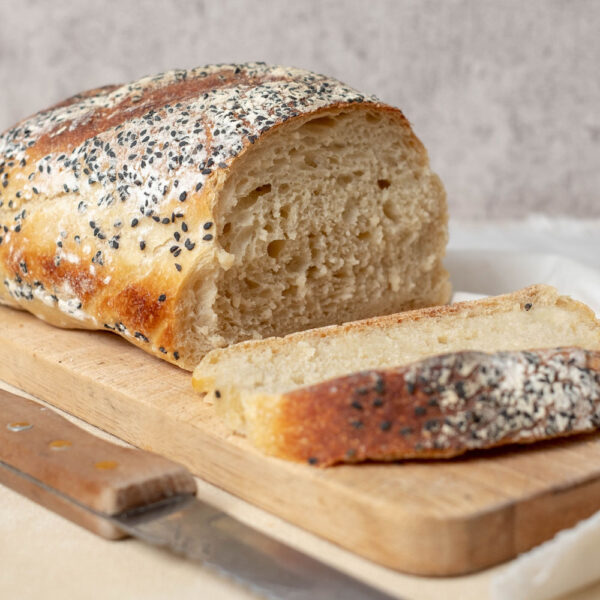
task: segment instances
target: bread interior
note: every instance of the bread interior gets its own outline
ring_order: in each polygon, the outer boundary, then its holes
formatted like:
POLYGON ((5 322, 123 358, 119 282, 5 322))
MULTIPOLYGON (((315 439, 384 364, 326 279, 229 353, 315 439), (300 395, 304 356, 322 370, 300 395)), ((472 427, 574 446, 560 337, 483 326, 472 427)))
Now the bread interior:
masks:
POLYGON ((454 351, 477 350, 488 352, 574 346, 600 351, 600 324, 588 307, 565 296, 559 296, 554 288, 534 285, 531 292, 513 294, 486 300, 459 304, 447 308, 418 311, 338 328, 333 327, 260 342, 250 342, 207 354, 194 373, 195 387, 201 391, 219 389, 236 403, 239 394, 246 395, 253 393, 281 394, 297 388, 362 370, 398 367, 428 357, 454 351))
POLYGON ((441 260, 446 242, 446 208, 444 191, 437 177, 429 171, 425 152, 398 115, 366 110, 344 112, 325 112, 316 117, 283 127, 262 139, 241 161, 225 186, 215 214, 217 242, 231 259, 231 265, 219 272, 216 283, 205 290, 206 281, 198 281, 195 297, 200 300, 197 308, 213 315, 210 328, 199 333, 208 333, 212 346, 223 346, 245 339, 264 337, 445 302, 450 290, 441 260))

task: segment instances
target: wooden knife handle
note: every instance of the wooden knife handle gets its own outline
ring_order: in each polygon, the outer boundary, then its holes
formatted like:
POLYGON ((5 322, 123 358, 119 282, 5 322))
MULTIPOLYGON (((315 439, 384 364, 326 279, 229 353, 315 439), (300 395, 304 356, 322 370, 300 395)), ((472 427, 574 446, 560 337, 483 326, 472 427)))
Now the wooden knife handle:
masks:
POLYGON ((83 430, 44 406, 0 389, 0 482, 82 526, 111 540, 125 537, 124 533, 101 515, 113 516, 128 510, 163 500, 173 496, 195 494, 196 486, 193 477, 184 467, 147 451, 125 448, 103 440, 83 430))

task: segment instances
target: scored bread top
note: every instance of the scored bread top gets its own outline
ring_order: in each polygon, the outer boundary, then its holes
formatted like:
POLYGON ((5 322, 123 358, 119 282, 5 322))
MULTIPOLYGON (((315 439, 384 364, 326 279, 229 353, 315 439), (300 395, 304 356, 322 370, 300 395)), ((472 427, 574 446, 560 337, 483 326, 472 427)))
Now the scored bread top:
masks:
POLYGON ((3 279, 0 302, 26 309, 58 326, 111 329, 163 359, 178 362, 183 341, 176 327, 182 309, 176 302, 187 279, 203 265, 227 265, 228 255, 218 244, 214 216, 215 195, 235 159, 279 125, 315 112, 337 107, 376 108, 391 113, 408 126, 401 112, 328 77, 297 69, 250 63, 239 65, 219 65, 172 71, 119 86, 106 86, 80 94, 24 120, 0 136, 0 269, 3 279))

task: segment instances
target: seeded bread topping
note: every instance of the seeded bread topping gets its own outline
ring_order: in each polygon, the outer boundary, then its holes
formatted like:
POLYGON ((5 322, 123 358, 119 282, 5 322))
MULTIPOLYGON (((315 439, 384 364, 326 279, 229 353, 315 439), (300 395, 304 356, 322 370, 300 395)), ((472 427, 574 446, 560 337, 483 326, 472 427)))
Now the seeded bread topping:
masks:
MULTIPOLYGON (((399 110, 387 107, 331 78, 297 69, 251 63, 236 65, 218 65, 171 71, 120 86, 107 86, 80 94, 24 120, 0 136, 0 268, 4 276, 0 301, 27 309, 57 325, 109 329, 174 363, 184 354, 188 368, 192 366, 181 333, 173 322, 182 315, 181 296, 203 267, 208 279, 233 265, 234 259, 220 244, 217 197, 235 160, 276 127, 309 114, 341 106, 363 107, 395 112, 397 118, 408 127, 399 110)), ((210 327, 209 319, 197 327, 210 327)))
POLYGON ((279 443, 282 449, 291 449, 287 457, 323 466, 341 462, 446 457, 456 456, 471 450, 488 448, 506 444, 521 443, 590 431, 600 426, 600 353, 576 348, 550 349, 499 353, 460 352, 429 358, 398 369, 362 372, 294 391, 286 395, 278 416, 279 443))

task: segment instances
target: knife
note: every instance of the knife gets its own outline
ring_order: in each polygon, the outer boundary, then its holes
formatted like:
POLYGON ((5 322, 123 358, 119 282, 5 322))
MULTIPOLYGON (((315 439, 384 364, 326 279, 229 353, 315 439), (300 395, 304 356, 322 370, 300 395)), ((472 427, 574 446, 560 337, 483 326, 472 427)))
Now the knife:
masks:
POLYGON ((388 600, 392 597, 338 571, 246 525, 216 508, 197 499, 194 478, 183 466, 144 450, 121 447, 92 435, 40 404, 0 390, 0 482, 72 521, 107 539, 119 539, 130 535, 148 543, 164 547, 187 558, 201 562, 265 598, 296 600, 345 599, 388 600))

